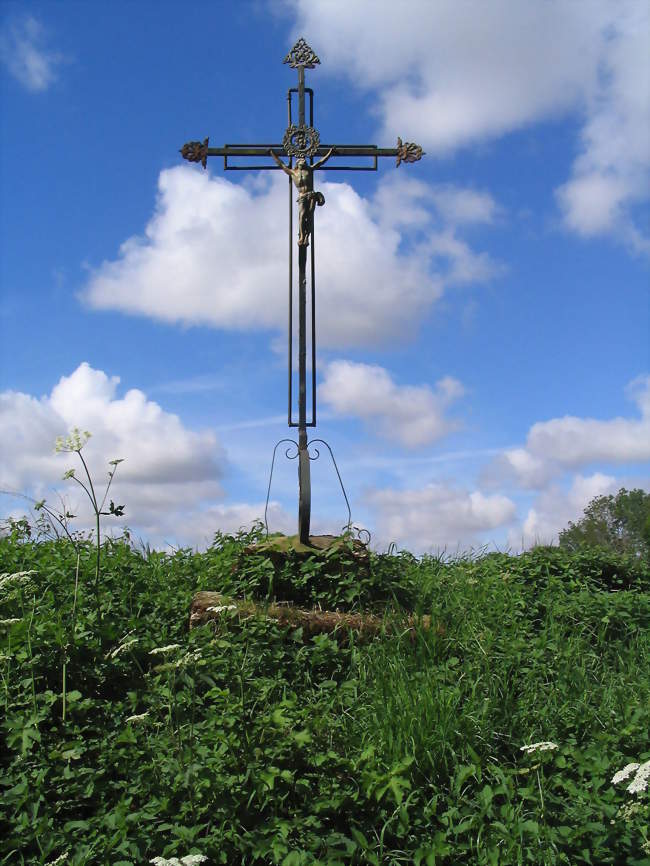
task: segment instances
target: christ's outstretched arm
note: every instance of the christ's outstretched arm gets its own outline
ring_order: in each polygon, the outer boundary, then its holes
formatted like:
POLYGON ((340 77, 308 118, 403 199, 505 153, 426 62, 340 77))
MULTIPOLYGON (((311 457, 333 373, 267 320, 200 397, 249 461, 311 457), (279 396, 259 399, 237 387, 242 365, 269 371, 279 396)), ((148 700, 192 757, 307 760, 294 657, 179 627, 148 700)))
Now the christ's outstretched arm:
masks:
POLYGON ((334 150, 334 147, 332 147, 325 156, 311 166, 312 171, 316 170, 326 163, 333 154, 334 150))

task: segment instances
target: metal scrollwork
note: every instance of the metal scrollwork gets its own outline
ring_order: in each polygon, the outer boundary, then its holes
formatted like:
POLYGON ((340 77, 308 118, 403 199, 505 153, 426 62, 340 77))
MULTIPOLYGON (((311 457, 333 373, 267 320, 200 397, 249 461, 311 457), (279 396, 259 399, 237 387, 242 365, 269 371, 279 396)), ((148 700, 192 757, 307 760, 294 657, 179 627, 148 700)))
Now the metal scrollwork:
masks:
POLYGON ((318 64, 320 64, 320 60, 311 47, 307 43, 301 36, 284 59, 283 63, 288 64, 293 68, 301 67, 312 69, 318 64))
POLYGON ((369 545, 371 539, 371 535, 370 531, 365 528, 361 528, 356 526, 351 528, 356 534, 358 539, 365 545, 369 545))
POLYGON ((283 438, 277 442, 273 450, 273 453, 269 478, 264 514, 264 523, 266 531, 266 535, 268 536, 268 521, 267 517, 270 494, 277 448, 284 443, 289 443, 288 447, 285 450, 285 456, 289 459, 297 459, 299 452, 299 445, 295 440, 288 438, 283 438), (293 447, 296 451, 295 455, 290 454, 293 447))
POLYGON ((202 143, 199 141, 191 141, 184 144, 180 151, 183 158, 191 162, 201 163, 204 169, 207 167, 208 149, 209 138, 206 137, 202 143))
POLYGON ((424 152, 420 146, 414 143, 406 142, 403 143, 400 137, 397 138, 397 147, 398 151, 396 165, 399 166, 401 162, 412 163, 420 160, 424 152))
POLYGON ((303 125, 299 126, 292 124, 287 129, 283 138, 283 147, 286 154, 290 156, 301 157, 313 156, 317 151, 320 144, 320 137, 318 131, 312 127, 303 125))

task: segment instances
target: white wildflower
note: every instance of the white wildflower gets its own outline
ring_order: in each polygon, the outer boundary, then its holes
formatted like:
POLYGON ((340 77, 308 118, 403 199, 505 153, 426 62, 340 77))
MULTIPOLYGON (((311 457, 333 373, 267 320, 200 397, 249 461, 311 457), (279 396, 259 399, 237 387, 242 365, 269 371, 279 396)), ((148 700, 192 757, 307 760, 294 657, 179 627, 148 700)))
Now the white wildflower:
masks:
POLYGON ((179 859, 175 857, 168 859, 160 857, 156 857, 148 861, 155 866, 193 866, 204 862, 208 859, 205 855, 199 854, 194 854, 192 855, 187 855, 179 859))
POLYGON ((70 851, 66 851, 66 852, 58 857, 54 860, 47 863, 46 866, 61 866, 67 859, 70 851))
POLYGON ((11 618, 0 620, 0 626, 7 627, 8 627, 17 623, 21 621, 21 618, 17 618, 13 617, 15 618, 11 618))
POLYGON ((68 437, 58 436, 55 443, 55 452, 68 452, 81 451, 84 446, 92 435, 89 431, 82 431, 77 427, 73 427, 68 437))
POLYGON ((202 656, 201 651, 197 649, 193 651, 188 652, 178 660, 175 664, 175 668, 183 667, 194 662, 198 661, 202 656))
POLYGON ((540 742, 520 747, 520 750, 528 754, 538 751, 554 750, 558 748, 557 744, 549 741, 540 742))
POLYGON ((640 767, 639 763, 630 763, 621 770, 614 775, 611 780, 612 784, 617 784, 626 779, 634 772, 640 767))
POLYGON ((235 610, 238 608, 234 603, 229 605, 224 605, 210 606, 206 608, 206 612, 211 612, 220 613, 224 611, 235 610))
MULTIPOLYGON (((621 818, 623 821, 628 822, 643 809, 641 805, 638 801, 628 801, 622 806, 617 813, 617 817, 621 818)), ((610 823, 614 824, 613 819, 610 823)))
POLYGON ((126 723, 138 723, 146 719, 149 715, 149 711, 140 714, 136 714, 126 718, 126 723))
POLYGON ((132 638, 124 643, 120 644, 113 650, 108 654, 107 658, 115 658, 124 651, 128 649, 138 642, 139 638, 132 638))
POLYGON ((174 651, 175 650, 180 648, 180 644, 172 644, 165 646, 156 648, 150 651, 149 654, 150 655, 166 654, 174 651))
POLYGON ((645 854, 650 854, 650 840, 646 840, 642 845, 641 847, 645 854))
POLYGON ((24 585, 30 582, 31 576, 37 572, 34 570, 27 571, 21 571, 13 573, 7 573, 7 572, 0 574, 0 590, 4 590, 15 586, 24 585))
POLYGON ((627 786, 626 790, 632 794, 640 793, 646 790, 649 777, 650 779, 650 761, 648 761, 638 767, 635 777, 631 783, 627 786))

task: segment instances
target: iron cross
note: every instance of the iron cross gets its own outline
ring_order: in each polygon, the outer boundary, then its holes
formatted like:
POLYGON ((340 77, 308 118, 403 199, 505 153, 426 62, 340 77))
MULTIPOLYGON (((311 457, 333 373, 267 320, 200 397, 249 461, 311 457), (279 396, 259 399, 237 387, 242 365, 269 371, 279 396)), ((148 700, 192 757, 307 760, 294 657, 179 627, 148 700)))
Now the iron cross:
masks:
POLYGON ((287 91, 288 125, 281 143, 269 144, 226 144, 221 148, 209 147, 209 139, 187 142, 180 151, 184 159, 201 164, 206 169, 208 157, 222 156, 224 170, 283 170, 289 177, 289 330, 288 427, 298 427, 298 443, 288 439, 297 449, 299 487, 298 523, 300 542, 309 544, 311 508, 310 457, 308 445, 322 440, 307 440, 307 427, 316 427, 316 366, 314 210, 325 203, 324 195, 313 188, 314 171, 322 170, 376 171, 380 157, 396 157, 396 165, 419 161, 424 152, 418 145, 398 139, 396 148, 379 148, 375 145, 321 144, 313 119, 313 90, 305 86, 305 69, 314 69, 321 61, 304 39, 300 38, 285 58, 284 63, 298 70, 298 86, 287 91), (293 421, 292 368, 293 311, 293 187, 298 193, 298 361, 299 367, 298 422, 293 421), (310 248, 311 368, 311 420, 307 420, 306 308, 307 292, 307 252, 310 248), (335 157, 371 157, 371 165, 341 165, 328 162, 335 157), (234 158, 257 158, 272 159, 274 164, 247 164, 233 163, 234 158), (297 124, 292 121, 292 105, 294 93, 298 99, 297 124), (309 123, 306 122, 306 94, 309 98, 309 123))

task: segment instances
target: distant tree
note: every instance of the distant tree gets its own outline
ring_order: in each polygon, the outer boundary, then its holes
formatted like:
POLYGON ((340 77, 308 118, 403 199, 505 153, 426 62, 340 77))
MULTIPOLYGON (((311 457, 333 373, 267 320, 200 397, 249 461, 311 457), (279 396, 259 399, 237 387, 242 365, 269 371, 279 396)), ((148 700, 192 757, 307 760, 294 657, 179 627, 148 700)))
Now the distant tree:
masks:
POLYGON ((583 517, 575 523, 569 522, 568 527, 559 533, 559 545, 570 550, 583 545, 605 548, 650 559, 650 494, 641 489, 627 490, 623 487, 616 495, 600 496, 594 498, 585 508, 583 517))

